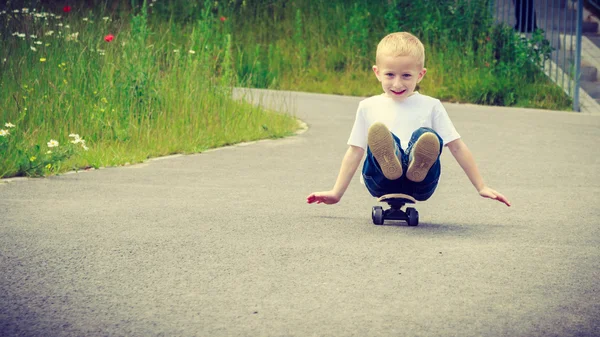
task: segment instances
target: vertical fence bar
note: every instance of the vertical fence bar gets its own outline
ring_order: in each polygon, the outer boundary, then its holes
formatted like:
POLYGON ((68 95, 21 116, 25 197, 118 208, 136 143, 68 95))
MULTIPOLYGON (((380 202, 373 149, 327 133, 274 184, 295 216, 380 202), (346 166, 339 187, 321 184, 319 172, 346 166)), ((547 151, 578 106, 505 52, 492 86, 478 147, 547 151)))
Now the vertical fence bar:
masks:
POLYGON ((532 0, 522 0, 520 1, 525 1, 521 9, 525 12, 525 20, 521 22, 525 26, 522 28, 524 31, 524 33, 528 33, 530 29, 529 24, 530 17, 529 16, 529 5, 532 0))
POLYGON ((506 1, 508 0, 503 0, 502 3, 502 22, 505 23, 506 21, 506 1))
MULTIPOLYGON (((553 21, 554 15, 554 5, 556 1, 557 0, 550 0, 552 1, 550 19, 551 17, 551 44, 554 44, 554 28, 553 24, 554 20, 553 21)), ((550 54, 549 63, 549 70, 548 74, 552 80, 552 68, 554 55, 556 54, 553 50, 550 54)))
POLYGON ((573 110, 579 112, 580 110, 579 98, 580 76, 581 51, 582 37, 583 8, 583 0, 577 0, 577 8, 576 31, 576 51, 575 60, 575 74, 574 79, 575 81, 573 99, 573 110))
POLYGON ((535 14, 534 9, 534 0, 528 0, 526 6, 526 13, 527 17, 526 22, 527 26, 526 27, 526 32, 533 32, 533 30, 535 26, 535 22, 534 18, 535 14))
MULTIPOLYGON (((558 25, 557 26, 555 30, 558 35, 557 40, 558 48, 555 57, 556 70, 555 71, 555 78, 558 84, 559 76, 560 61, 559 61, 561 49, 562 47, 560 43, 561 43, 560 35, 561 25, 561 17, 559 12, 558 14, 558 18, 556 21, 558 25)), ((560 6, 560 2, 563 0, 557 0, 559 1, 558 6, 560 6)), ((559 85, 562 87, 562 84, 559 85)))
POLYGON ((548 32, 548 0, 545 0, 544 7, 545 14, 544 17, 544 31, 547 36, 548 32))
MULTIPOLYGON (((562 43, 560 46, 562 50, 563 57, 562 62, 562 69, 563 69, 561 78, 560 83, 564 90, 565 82, 565 73, 567 73, 568 66, 567 63, 568 63, 567 56, 567 19, 568 13, 566 12, 564 14, 563 28, 562 31, 562 43)), ((562 0, 565 1, 565 11, 569 10, 568 1, 570 0, 562 0)), ((560 35, 560 30, 559 32, 559 37, 560 35)))
MULTIPOLYGON (((574 59, 573 50, 573 43, 575 26, 576 22, 575 17, 576 12, 573 9, 571 12, 570 22, 571 22, 569 34, 569 59, 574 59)), ((568 88, 569 94, 569 95, 573 96, 573 92, 571 91, 572 87, 572 83, 575 79, 575 78, 572 73, 569 80, 568 88)), ((568 1, 571 2, 570 0, 568 1)))
POLYGON ((518 29, 520 33, 523 29, 523 12, 525 12, 521 9, 523 9, 523 1, 528 1, 526 0, 517 0, 519 16, 518 20, 517 18, 518 29))
MULTIPOLYGON (((549 19, 548 16, 548 0, 545 0, 544 7, 545 14, 544 17, 544 34, 547 39, 549 33, 548 28, 549 19)), ((551 64, 549 61, 549 60, 544 59, 544 71, 551 64)))

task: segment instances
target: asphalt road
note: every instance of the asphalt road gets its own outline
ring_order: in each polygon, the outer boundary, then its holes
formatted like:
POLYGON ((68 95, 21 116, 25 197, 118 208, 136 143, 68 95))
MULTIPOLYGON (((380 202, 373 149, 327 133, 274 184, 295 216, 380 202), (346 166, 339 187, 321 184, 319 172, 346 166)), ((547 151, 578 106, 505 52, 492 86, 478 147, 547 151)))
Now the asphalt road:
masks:
POLYGON ((508 197, 513 207, 479 197, 447 149, 442 156, 443 173, 439 188, 430 200, 417 204, 421 224, 411 228, 402 223, 380 226, 371 224, 371 207, 378 204, 356 177, 339 205, 306 205, 307 194, 333 187, 359 98, 307 94, 254 91, 253 98, 268 93, 261 101, 291 110, 308 125, 308 131, 290 138, 257 142, 188 156, 177 156, 127 167, 103 169, 42 179, 5 180, 0 185, 0 330, 2 336, 600 336, 600 117, 575 113, 445 104, 459 132, 473 153, 487 183, 508 197))

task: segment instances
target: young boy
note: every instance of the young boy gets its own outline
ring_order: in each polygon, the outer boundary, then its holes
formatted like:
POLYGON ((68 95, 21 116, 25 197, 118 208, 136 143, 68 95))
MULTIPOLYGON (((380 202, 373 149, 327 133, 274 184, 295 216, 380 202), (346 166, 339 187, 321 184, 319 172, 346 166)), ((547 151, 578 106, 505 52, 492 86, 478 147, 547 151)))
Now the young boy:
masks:
POLYGON ((334 204, 340 201, 363 157, 366 149, 367 153, 364 163, 361 177, 369 192, 375 197, 393 193, 402 193, 410 195, 420 201, 426 200, 435 192, 441 172, 440 157, 443 146, 447 146, 474 186, 482 197, 493 199, 510 206, 510 202, 501 194, 485 185, 477 167, 472 154, 460 137, 440 101, 414 91, 426 72, 424 65, 424 47, 417 37, 405 32, 391 33, 383 38, 378 45, 373 70, 384 91, 382 95, 371 97, 360 102, 353 127, 348 142, 349 147, 342 161, 341 168, 334 186, 332 190, 312 193, 307 198, 308 203, 317 203, 334 204))

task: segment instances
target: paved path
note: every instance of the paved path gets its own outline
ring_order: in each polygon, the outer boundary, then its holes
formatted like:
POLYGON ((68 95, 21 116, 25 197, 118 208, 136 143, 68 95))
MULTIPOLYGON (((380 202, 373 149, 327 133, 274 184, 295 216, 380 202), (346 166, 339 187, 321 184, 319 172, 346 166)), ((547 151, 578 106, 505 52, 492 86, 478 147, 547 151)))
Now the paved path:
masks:
POLYGON ((0 336, 597 336, 600 332, 600 173, 600 117, 570 113, 446 104, 459 132, 474 153, 487 182, 510 198, 513 208, 479 197, 448 151, 443 153, 443 177, 437 192, 430 200, 417 205, 422 220, 418 228, 401 225, 373 226, 369 213, 375 202, 356 178, 338 206, 307 205, 304 198, 311 192, 332 187, 359 99, 324 95, 276 93, 310 127, 304 134, 281 140, 262 142, 131 166, 0 184, 0 336))

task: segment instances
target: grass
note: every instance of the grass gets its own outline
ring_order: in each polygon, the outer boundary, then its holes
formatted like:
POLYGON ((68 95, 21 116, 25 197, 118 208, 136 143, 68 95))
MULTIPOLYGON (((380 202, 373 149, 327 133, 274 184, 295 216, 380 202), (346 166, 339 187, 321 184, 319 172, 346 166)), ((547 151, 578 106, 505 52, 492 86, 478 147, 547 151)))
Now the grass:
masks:
MULTIPOLYGON (((249 86, 335 94, 366 96, 380 93, 380 87, 371 70, 377 42, 388 33, 401 30, 412 32, 421 38, 425 45, 427 74, 419 88, 420 92, 448 101, 480 104, 568 110, 571 106, 571 100, 538 70, 534 61, 550 51, 546 48, 533 49, 530 42, 520 39, 510 28, 493 26, 488 10, 489 2, 484 0, 457 2, 387 0, 355 2, 333 1, 327 3, 304 1, 296 1, 294 6, 270 7, 266 1, 250 8, 241 7, 232 18, 237 51, 241 55, 237 73, 240 82, 249 86), (245 75, 248 69, 264 69, 271 70, 254 72, 253 77, 245 75)), ((536 46, 543 46, 543 39, 537 35, 536 46)))
POLYGON ((379 94, 381 89, 371 70, 377 43, 386 33, 404 30, 418 35, 425 44, 427 73, 419 88, 422 93, 453 102, 569 110, 571 100, 538 70, 538 60, 549 52, 540 36, 532 42, 520 40, 510 28, 493 26, 488 10, 488 0, 450 2, 397 0, 316 2, 307 0, 287 1, 153 1, 132 6, 124 1, 111 11, 106 1, 92 0, 93 8, 74 8, 67 12, 62 6, 39 10, 10 10, 0 13, 0 125, 0 177, 49 175, 79 168, 120 165, 175 153, 192 153, 229 144, 263 138, 288 136, 298 127, 294 118, 231 99, 231 87, 240 86, 362 96, 379 94))
POLYGON ((230 58, 230 37, 218 18, 208 13, 202 22, 182 27, 170 22, 151 30, 143 11, 126 23, 106 16, 39 13, 39 11, 2 13, 4 20, 3 48, 0 52, 0 128, 6 132, 0 139, 0 177, 49 175, 77 168, 109 166, 143 161, 147 158, 177 153, 192 153, 229 144, 265 138, 277 138, 289 135, 298 128, 295 118, 231 99, 232 75, 223 59, 230 58), (69 134, 77 134, 83 141, 73 144, 74 138, 69 134), (56 141, 60 145, 50 147, 51 140, 56 141))

